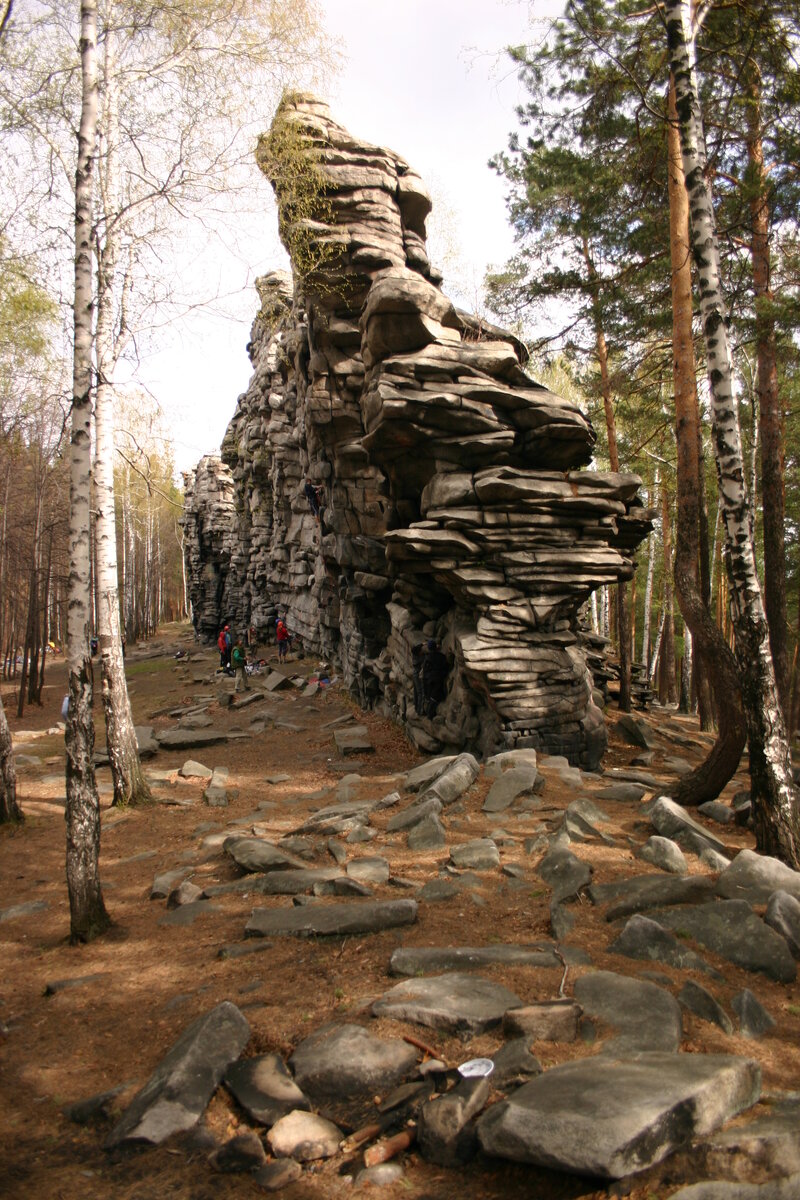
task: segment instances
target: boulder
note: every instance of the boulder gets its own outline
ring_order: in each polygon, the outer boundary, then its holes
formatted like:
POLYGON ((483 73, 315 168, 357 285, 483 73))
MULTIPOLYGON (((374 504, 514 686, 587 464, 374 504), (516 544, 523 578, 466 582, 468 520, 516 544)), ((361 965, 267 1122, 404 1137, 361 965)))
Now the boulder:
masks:
POLYGON ((677 1052, 683 1032, 679 1005, 667 991, 653 983, 620 975, 606 971, 595 971, 578 977, 573 988, 575 999, 582 1007, 586 1017, 597 1019, 602 1028, 608 1025, 615 1035, 603 1044, 604 1055, 620 1057, 641 1052, 677 1052))
POLYGON ((239 1061, 230 1066, 224 1075, 224 1083, 253 1121, 266 1126, 271 1126, 281 1117, 294 1110, 310 1108, 309 1101, 292 1078, 282 1060, 277 1054, 264 1054, 256 1057, 239 1061))
POLYGON ((694 940, 729 961, 750 971, 763 973, 779 982, 793 982, 797 973, 796 964, 784 939, 767 926, 752 911, 746 902, 739 900, 728 900, 694 906, 686 905, 676 909, 653 910, 650 914, 653 920, 694 940))
POLYGON ((788 867, 777 859, 759 854, 753 850, 743 849, 718 878, 716 891, 718 895, 727 899, 743 900, 755 905, 766 904, 774 892, 783 891, 800 902, 800 873, 788 867))
POLYGON ((645 1170, 700 1135, 711 1132, 759 1100, 761 1071, 755 1062, 732 1056, 718 1055, 650 1053, 629 1059, 596 1058, 563 1064, 540 1075, 488 1110, 478 1122, 479 1143, 486 1154, 567 1172, 616 1179, 645 1170))
POLYGON ((254 909, 245 929, 246 937, 296 936, 325 936, 373 933, 414 923, 417 917, 417 903, 409 898, 391 901, 318 905, 289 909, 254 909))
POLYGON ((225 1073, 242 1052, 250 1037, 250 1026, 237 1007, 226 1000, 190 1025, 155 1069, 142 1089, 137 1093, 108 1137, 106 1145, 111 1148, 138 1142, 160 1144, 174 1133, 189 1129, 196 1124, 225 1073))

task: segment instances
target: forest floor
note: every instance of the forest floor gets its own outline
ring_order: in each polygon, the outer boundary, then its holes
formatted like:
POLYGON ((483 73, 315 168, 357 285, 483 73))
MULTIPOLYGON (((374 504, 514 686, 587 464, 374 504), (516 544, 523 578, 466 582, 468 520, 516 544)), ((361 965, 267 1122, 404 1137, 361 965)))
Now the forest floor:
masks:
MULTIPOLYGON (((204 1200, 265 1194, 249 1176, 214 1174, 198 1147, 175 1141, 139 1152, 109 1155, 102 1147, 108 1124, 75 1125, 62 1112, 66 1104, 124 1085, 112 1106, 116 1117, 188 1023, 224 999, 240 1006, 253 1030, 248 1054, 275 1051, 286 1057, 307 1034, 331 1019, 365 1021, 372 1001, 388 988, 387 961, 396 945, 480 945, 549 939, 549 894, 528 860, 525 890, 506 888, 498 872, 487 872, 480 886, 446 903, 420 903, 420 921, 411 927, 359 937, 298 940, 276 938, 267 952, 221 960, 220 946, 240 941, 255 898, 238 893, 222 895, 190 926, 164 924, 165 900, 149 900, 154 875, 183 866, 199 885, 235 878, 234 863, 202 839, 229 827, 247 832, 255 820, 276 840, 296 829, 353 765, 338 758, 328 723, 355 710, 351 701, 333 686, 308 699, 291 687, 241 710, 210 703, 215 728, 247 733, 257 716, 267 717, 264 731, 201 750, 160 752, 146 767, 175 772, 188 757, 228 770, 229 807, 209 808, 202 802, 203 782, 173 776, 154 787, 154 804, 121 811, 111 808, 109 770, 98 769, 102 811, 101 879, 113 928, 90 946, 68 944, 69 910, 64 875, 64 734, 55 730, 65 689, 63 664, 49 666, 43 706, 9 718, 17 753, 36 758, 21 767, 18 783, 25 825, 0 830, 0 907, 35 905, 0 922, 0 1195, 15 1200, 37 1196, 79 1200, 204 1200), (288 781, 269 784, 267 776, 286 773, 288 781)), ((683 1049, 745 1055, 761 1063, 765 1089, 790 1090, 800 1077, 800 998, 795 985, 783 985, 723 963, 725 982, 716 992, 727 1008, 732 994, 750 986, 778 1023, 773 1033, 751 1042, 685 1014, 683 1049)), ((562 1200, 622 1194, 598 1182, 480 1157, 458 1172, 435 1167, 410 1152, 402 1180, 381 1190, 390 1196, 471 1200, 521 1196, 562 1200)), ((216 652, 195 647, 186 627, 172 627, 128 656, 127 673, 136 722, 162 728, 175 723, 157 712, 190 703, 196 694, 232 690, 232 680, 198 683, 214 671, 216 652), (190 663, 173 658, 180 645, 192 653, 190 663)), ((357 712, 375 747, 354 769, 364 778, 356 796, 381 796, 398 786, 398 777, 421 761, 397 726, 373 714, 357 712)), ((604 803, 615 845, 581 845, 599 883, 635 873, 633 848, 648 836, 636 805, 604 803)), ((415 853, 384 831, 387 815, 378 812, 379 838, 348 853, 387 856, 393 874, 420 886, 440 873, 444 852, 415 853)), ((694 720, 657 708, 646 716, 659 740, 651 771, 677 752, 696 762, 710 742, 694 720)), ((520 861, 522 839, 548 830, 577 792, 554 772, 548 775, 542 808, 514 822, 513 845, 502 845, 502 861, 520 861)), ((283 1191, 288 1200, 329 1200, 352 1192, 352 1165, 332 1158, 283 1191)), ((593 968, 620 970, 620 959, 606 950, 612 931, 588 904, 569 943, 589 952, 593 967, 570 967, 570 977, 593 968)), ((497 967, 487 973, 528 1001, 556 996, 562 971, 497 967)), ((691 1165, 676 1157, 625 1186, 633 1200, 660 1200, 691 1175, 691 1165)), ((469 838, 485 836, 503 822, 481 812, 488 784, 483 781, 466 796, 463 812, 447 824, 469 838)), ((232 1099, 219 1088, 203 1120, 219 1143, 246 1124, 232 1099)), ((487 1034, 471 1039, 467 1056, 459 1039, 422 1030, 449 1064, 496 1050, 502 1039, 487 1034)), ((593 1051, 581 1043, 537 1043, 533 1050, 545 1068, 593 1051)), ((614 711, 608 711, 611 742, 603 767, 628 766, 638 752, 614 734, 614 711)), ((731 851, 754 844, 749 830, 727 827, 721 835, 731 851)), ((289 662, 287 673, 311 674, 317 662, 289 662)), ((678 989, 688 973, 656 964, 678 989)), ((380 899, 411 895, 388 884, 375 889, 380 899)), ((626 962, 625 973, 635 976, 654 964, 626 962)), ((397 1022, 377 1020, 374 1029, 397 1032, 397 1022)), ((728 791, 748 786, 741 773, 728 791)))

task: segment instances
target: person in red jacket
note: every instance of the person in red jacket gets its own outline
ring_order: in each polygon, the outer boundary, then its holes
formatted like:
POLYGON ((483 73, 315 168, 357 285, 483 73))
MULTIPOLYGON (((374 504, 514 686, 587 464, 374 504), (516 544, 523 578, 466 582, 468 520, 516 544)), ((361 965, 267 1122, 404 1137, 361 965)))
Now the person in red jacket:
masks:
POLYGON ((231 658, 232 642, 229 625, 225 625, 220 632, 217 643, 220 654, 220 667, 226 670, 230 670, 231 658))
POLYGON ((280 662, 286 659, 290 643, 290 638, 288 629, 282 618, 278 618, 276 622, 276 637, 278 649, 278 656, 280 662))

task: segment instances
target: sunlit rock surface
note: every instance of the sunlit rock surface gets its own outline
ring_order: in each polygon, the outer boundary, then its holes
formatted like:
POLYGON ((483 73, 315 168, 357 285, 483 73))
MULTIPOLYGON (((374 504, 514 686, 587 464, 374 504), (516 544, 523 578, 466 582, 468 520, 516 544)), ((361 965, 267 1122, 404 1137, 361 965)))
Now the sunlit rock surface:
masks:
POLYGON ((398 154, 357 140, 333 120, 327 105, 307 95, 286 98, 258 158, 276 188, 282 237, 293 259, 295 284, 278 272, 257 281, 262 304, 248 345, 254 373, 224 437, 221 460, 203 458, 187 491, 187 567, 197 630, 210 638, 225 619, 268 635, 280 611, 308 649, 333 661, 356 699, 403 722, 421 750, 539 747, 588 768, 597 764, 607 743, 602 715, 591 701, 591 682, 576 631, 578 610, 595 588, 632 577, 631 554, 651 524, 637 497, 638 477, 581 470, 591 461, 595 432, 579 409, 534 382, 525 372, 526 349, 512 336, 455 308, 441 290, 426 253, 425 222, 432 205, 421 180, 398 154), (432 720, 414 708, 412 650, 433 636, 451 662, 446 696, 432 720), (319 523, 303 491, 307 477, 323 488, 319 523))

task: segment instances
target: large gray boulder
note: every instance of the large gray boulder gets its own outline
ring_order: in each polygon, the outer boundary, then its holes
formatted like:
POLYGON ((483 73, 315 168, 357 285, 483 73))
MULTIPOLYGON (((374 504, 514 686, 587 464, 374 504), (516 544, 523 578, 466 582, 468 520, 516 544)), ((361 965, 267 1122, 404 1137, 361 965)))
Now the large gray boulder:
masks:
POLYGON ((295 869, 305 871, 307 866, 303 859, 282 850, 266 839, 233 835, 223 841, 223 851, 243 870, 250 873, 264 873, 279 870, 295 869))
POLYGON ((671 1195, 670 1200, 796 1200, 800 1193, 800 1173, 795 1173, 789 1178, 772 1180, 762 1184, 746 1183, 727 1181, 711 1181, 694 1184, 683 1188, 671 1195))
POLYGON ((700 956, 655 922, 640 914, 636 914, 629 919, 619 935, 608 947, 609 953, 622 955, 629 958, 647 961, 657 961, 682 969, 709 972, 721 978, 700 956))
POLYGON ((239 1056, 249 1040, 250 1026, 235 1004, 225 1001, 190 1025, 155 1069, 142 1089, 138 1092, 105 1142, 109 1148, 139 1142, 159 1144, 173 1134, 190 1128, 196 1124, 229 1067, 239 1056))
POLYGON ((687 810, 669 797, 661 796, 655 800, 649 808, 649 815, 651 822, 659 834, 674 840, 693 852, 699 854, 703 848, 709 847, 727 856, 725 844, 714 834, 694 819, 687 810))
POLYGON ((300 1043, 289 1060, 296 1083, 318 1106, 346 1098, 371 1097, 376 1094, 386 1094, 416 1070, 417 1053, 414 1048, 400 1040, 386 1040, 378 1037, 360 1024, 324 1025, 300 1043))
POLYGON ((556 905, 573 898, 591 881, 592 867, 573 854, 566 846, 556 845, 545 855, 536 868, 536 872, 552 889, 551 902, 556 905))
POLYGON ((644 1170, 700 1135, 711 1132, 758 1100, 760 1091, 760 1067, 750 1060, 723 1055, 653 1054, 627 1059, 596 1058, 563 1064, 537 1077, 491 1108, 477 1123, 480 1145, 487 1154, 558 1170, 615 1179, 644 1170))
POLYGON ((791 869, 777 859, 759 854, 749 849, 743 849, 720 876, 717 882, 717 894, 723 898, 744 900, 755 905, 766 904, 773 892, 782 891, 800 901, 800 873, 791 869))
POLYGON ((782 936, 786 941, 795 960, 800 960, 800 902, 795 897, 784 891, 777 891, 770 896, 764 919, 766 924, 782 936))
POLYGON ((608 922, 665 905, 677 905, 696 904, 712 897, 715 883, 703 876, 692 876, 685 878, 648 874, 618 880, 608 884, 594 884, 588 888, 588 896, 592 903, 599 906, 608 905, 605 917, 608 922))

